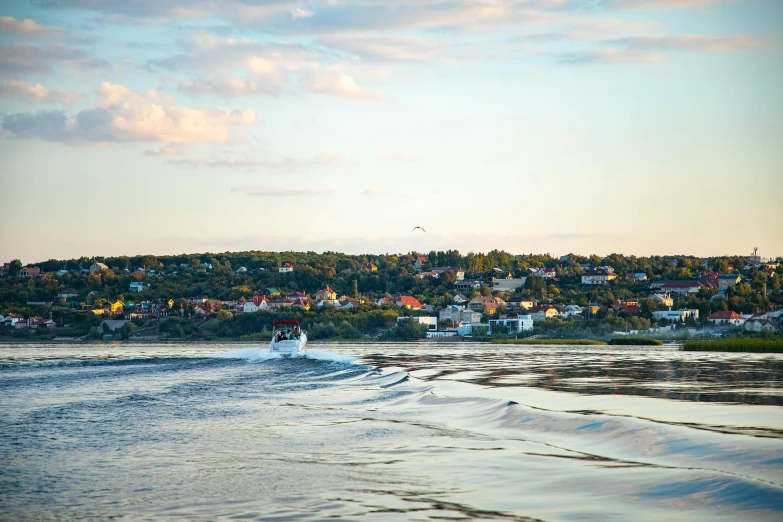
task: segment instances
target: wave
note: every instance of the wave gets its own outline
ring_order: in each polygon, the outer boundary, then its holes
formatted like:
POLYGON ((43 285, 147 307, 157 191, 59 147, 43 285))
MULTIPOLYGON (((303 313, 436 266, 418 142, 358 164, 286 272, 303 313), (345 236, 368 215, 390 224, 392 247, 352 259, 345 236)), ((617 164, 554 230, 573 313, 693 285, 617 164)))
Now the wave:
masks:
MULTIPOLYGON (((246 348, 213 355, 212 358, 229 359, 239 359, 251 362, 260 362, 277 359, 281 359, 280 354, 271 353, 269 349, 255 347, 253 348, 246 348)), ((357 359, 357 357, 334 353, 326 350, 319 350, 305 350, 304 359, 349 364, 354 364, 357 359)))

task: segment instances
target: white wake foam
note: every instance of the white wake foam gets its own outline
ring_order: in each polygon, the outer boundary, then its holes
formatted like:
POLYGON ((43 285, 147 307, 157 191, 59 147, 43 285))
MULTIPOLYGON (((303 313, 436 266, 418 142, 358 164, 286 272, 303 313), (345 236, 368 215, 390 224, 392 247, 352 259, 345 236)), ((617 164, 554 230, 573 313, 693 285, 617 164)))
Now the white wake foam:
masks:
POLYGON ((269 349, 253 348, 246 348, 213 355, 212 357, 216 358, 233 359, 241 359, 251 361, 262 361, 280 358, 278 354, 271 353, 269 349))
POLYGON ((305 357, 309 359, 327 361, 351 364, 358 359, 357 357, 338 354, 324 350, 305 350, 305 357))
MULTIPOLYGON (((275 353, 271 353, 269 349, 255 348, 246 348, 213 355, 214 358, 233 359, 241 359, 254 362, 259 362, 274 359, 280 359, 279 355, 275 353)), ((357 357, 338 354, 324 350, 306 350, 304 356, 306 359, 351 364, 358 358, 357 357)))

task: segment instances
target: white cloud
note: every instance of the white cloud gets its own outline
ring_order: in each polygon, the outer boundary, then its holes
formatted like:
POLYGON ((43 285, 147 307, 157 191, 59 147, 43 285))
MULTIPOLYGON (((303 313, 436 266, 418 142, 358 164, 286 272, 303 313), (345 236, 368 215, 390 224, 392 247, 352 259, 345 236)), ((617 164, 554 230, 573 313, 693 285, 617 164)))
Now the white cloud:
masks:
POLYGON ((358 84, 355 78, 337 68, 315 68, 300 77, 300 87, 306 91, 316 93, 324 93, 337 95, 354 99, 383 99, 388 97, 384 93, 366 90, 358 84))
POLYGON ((38 25, 35 21, 29 18, 20 20, 7 16, 0 16, 0 34, 5 34, 22 36, 28 38, 34 38, 47 39, 60 38, 66 36, 67 32, 59 28, 38 25))
POLYGON ((178 87, 179 91, 192 96, 215 96, 223 98, 227 98, 259 94, 278 95, 282 87, 273 83, 259 82, 249 79, 245 80, 238 78, 228 77, 209 79, 198 79, 181 82, 178 87))
POLYGON ((33 84, 21 81, 10 81, 0 84, 0 96, 16 98, 22 100, 58 104, 69 106, 85 96, 77 91, 63 90, 51 90, 39 83, 33 84))
POLYGON ((104 82, 96 88, 98 99, 95 105, 70 116, 62 111, 41 111, 37 113, 18 113, 4 117, 3 128, 18 138, 33 138, 70 143, 135 142, 164 142, 168 143, 223 142, 227 140, 232 129, 237 126, 252 125, 257 121, 253 109, 233 110, 211 107, 199 109, 154 103, 121 85, 104 82))

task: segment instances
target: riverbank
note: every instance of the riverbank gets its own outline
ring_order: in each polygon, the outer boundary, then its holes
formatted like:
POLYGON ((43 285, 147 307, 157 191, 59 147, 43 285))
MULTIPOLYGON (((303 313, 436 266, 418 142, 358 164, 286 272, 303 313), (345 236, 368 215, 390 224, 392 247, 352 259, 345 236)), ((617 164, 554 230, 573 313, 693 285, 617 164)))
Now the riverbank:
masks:
POLYGON ((508 344, 531 345, 606 345, 606 342, 587 339, 493 339, 489 342, 492 344, 508 344))

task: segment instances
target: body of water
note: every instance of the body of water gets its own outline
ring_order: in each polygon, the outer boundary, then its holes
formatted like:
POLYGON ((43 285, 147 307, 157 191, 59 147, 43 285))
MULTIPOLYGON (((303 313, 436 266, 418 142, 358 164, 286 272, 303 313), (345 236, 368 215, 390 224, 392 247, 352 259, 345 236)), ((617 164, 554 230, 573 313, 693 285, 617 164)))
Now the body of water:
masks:
POLYGON ((783 516, 783 356, 778 354, 688 353, 670 347, 526 346, 457 343, 310 345, 307 359, 275 359, 263 348, 212 344, 0 345, 0 518, 6 520, 164 520, 168 519, 317 520, 329 517, 353 520, 488 520, 541 521, 782 520, 783 516))

